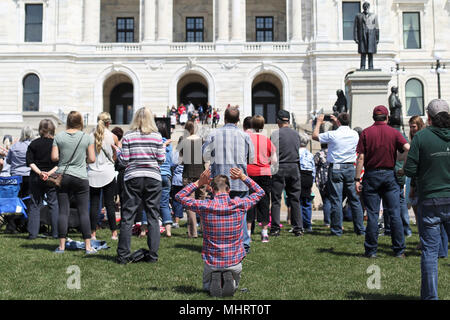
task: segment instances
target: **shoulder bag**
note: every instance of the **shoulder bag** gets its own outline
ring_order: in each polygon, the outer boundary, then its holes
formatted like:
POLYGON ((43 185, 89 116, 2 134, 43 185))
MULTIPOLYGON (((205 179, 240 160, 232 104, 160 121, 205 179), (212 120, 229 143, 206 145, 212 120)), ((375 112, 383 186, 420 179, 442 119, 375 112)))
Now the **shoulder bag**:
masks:
POLYGON ((47 181, 46 182, 47 185, 51 187, 55 187, 60 188, 61 186, 62 180, 65 173, 71 163, 80 144, 85 134, 84 132, 78 143, 67 165, 66 165, 64 170, 63 173, 55 173, 49 176, 47 181))

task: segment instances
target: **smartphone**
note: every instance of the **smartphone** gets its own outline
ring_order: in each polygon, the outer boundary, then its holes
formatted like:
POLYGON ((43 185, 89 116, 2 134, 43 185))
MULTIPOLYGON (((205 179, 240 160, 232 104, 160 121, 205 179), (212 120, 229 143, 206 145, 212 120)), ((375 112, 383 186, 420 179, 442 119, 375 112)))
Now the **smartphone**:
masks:
POLYGON ((331 115, 325 115, 324 117, 324 121, 328 121, 331 122, 332 120, 331 119, 331 115))

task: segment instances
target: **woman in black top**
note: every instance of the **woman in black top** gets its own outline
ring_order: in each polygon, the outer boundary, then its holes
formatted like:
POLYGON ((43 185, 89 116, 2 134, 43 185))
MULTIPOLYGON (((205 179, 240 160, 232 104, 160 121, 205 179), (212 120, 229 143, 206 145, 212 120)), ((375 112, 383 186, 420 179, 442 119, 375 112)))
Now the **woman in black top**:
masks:
POLYGON ((28 230, 29 234, 28 239, 36 239, 38 235, 40 227, 40 212, 44 198, 48 205, 51 218, 51 230, 53 238, 58 238, 58 228, 57 230, 59 212, 56 188, 47 186, 45 182, 51 174, 57 171, 57 163, 51 161, 51 154, 53 139, 55 132, 55 126, 51 120, 45 119, 39 123, 39 132, 40 138, 33 140, 27 149, 26 158, 27 166, 31 167, 30 180, 30 187, 31 195, 30 208, 28 218, 28 230))

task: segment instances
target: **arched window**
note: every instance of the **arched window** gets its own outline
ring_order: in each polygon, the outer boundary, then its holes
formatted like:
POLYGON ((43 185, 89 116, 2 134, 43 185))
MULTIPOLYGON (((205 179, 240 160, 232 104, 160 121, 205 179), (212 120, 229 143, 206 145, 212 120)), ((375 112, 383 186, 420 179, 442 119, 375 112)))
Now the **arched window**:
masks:
POLYGON ((406 105, 407 115, 410 116, 418 115, 423 116, 424 114, 424 88, 422 82, 419 80, 414 78, 407 81, 405 90, 406 94, 406 105))
POLYGON ((40 85, 40 81, 39 77, 35 74, 29 74, 23 78, 23 111, 39 111, 39 107, 40 85))

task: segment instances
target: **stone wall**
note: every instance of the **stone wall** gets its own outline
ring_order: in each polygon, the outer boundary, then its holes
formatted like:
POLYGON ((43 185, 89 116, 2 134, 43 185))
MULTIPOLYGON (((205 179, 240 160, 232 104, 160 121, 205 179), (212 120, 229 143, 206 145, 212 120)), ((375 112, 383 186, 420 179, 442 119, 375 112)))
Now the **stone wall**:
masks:
POLYGON ((204 42, 213 42, 213 0, 174 0, 173 21, 174 25, 173 28, 173 42, 186 42, 186 17, 203 17, 204 21, 204 42))
POLYGON ((286 1, 257 0, 246 0, 246 36, 247 42, 256 42, 256 16, 274 16, 274 41, 278 42, 282 42, 287 41, 287 30, 286 7, 286 1))

